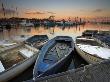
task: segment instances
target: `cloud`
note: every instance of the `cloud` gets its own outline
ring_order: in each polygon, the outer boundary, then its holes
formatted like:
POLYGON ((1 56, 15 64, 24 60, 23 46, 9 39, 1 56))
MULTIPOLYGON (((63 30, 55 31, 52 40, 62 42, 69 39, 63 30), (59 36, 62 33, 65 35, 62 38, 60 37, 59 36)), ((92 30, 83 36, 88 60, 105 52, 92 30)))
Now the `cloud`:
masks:
POLYGON ((47 13, 54 14, 55 14, 57 13, 47 11, 47 13))
POLYGON ((29 12, 25 12, 25 14, 34 14, 32 15, 39 14, 46 14, 44 12, 34 11, 27 11, 29 12))
POLYGON ((98 12, 102 12, 104 10, 102 9, 96 9, 92 11, 96 13, 98 12))
POLYGON ((49 14, 56 14, 56 13, 48 11, 41 11, 43 12, 39 11, 26 11, 25 14, 33 15, 40 14, 38 15, 49 14))

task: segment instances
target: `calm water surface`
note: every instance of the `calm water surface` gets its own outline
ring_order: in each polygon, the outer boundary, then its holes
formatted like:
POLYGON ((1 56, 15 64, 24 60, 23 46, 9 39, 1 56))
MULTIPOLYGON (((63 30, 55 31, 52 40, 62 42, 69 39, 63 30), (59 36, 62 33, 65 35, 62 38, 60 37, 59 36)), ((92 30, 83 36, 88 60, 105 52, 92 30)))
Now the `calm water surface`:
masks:
POLYGON ((103 25, 95 24, 93 25, 89 24, 85 24, 87 25, 82 25, 75 27, 77 26, 69 27, 56 27, 58 26, 54 27, 41 27, 43 26, 37 27, 23 27, 13 28, 9 30, 5 30, 2 32, 0 32, 0 40, 7 39, 8 39, 14 36, 21 35, 25 35, 23 34, 30 35, 37 35, 44 34, 48 35, 48 36, 50 39, 56 36, 61 35, 66 35, 70 36, 74 38, 77 36, 81 35, 84 30, 110 30, 110 25, 103 25))

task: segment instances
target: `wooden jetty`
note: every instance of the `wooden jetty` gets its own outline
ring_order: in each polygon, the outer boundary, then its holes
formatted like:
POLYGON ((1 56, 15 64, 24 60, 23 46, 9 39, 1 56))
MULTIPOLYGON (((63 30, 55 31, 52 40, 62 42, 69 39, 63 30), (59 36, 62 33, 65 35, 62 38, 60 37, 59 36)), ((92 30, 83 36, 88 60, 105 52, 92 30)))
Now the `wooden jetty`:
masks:
MULTIPOLYGON (((61 73, 48 76, 39 78, 37 78, 35 82, 106 82, 110 82, 110 60, 106 60, 106 61, 95 63, 97 64, 90 64, 86 66, 76 69, 71 70, 61 73)), ((29 80, 27 81, 25 82, 33 82, 35 81, 29 80)))

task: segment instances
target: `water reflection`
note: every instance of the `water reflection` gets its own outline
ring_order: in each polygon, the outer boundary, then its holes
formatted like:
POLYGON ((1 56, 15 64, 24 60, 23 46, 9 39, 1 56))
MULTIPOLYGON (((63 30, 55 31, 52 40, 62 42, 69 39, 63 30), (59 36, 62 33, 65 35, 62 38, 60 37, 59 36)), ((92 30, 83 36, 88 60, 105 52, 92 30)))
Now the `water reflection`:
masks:
POLYGON ((66 27, 62 26, 57 27, 59 26, 51 27, 45 27, 41 26, 35 27, 22 27, 12 28, 9 30, 6 29, 2 31, 0 31, 0 40, 3 39, 8 39, 12 37, 13 36, 22 35, 26 34, 27 35, 37 35, 44 34, 48 35, 50 39, 56 36, 61 35, 66 35, 70 36, 74 38, 77 36, 81 35, 84 30, 110 30, 110 25, 105 25, 93 24, 95 25, 85 24, 87 25, 72 26, 67 27, 69 26, 66 27))

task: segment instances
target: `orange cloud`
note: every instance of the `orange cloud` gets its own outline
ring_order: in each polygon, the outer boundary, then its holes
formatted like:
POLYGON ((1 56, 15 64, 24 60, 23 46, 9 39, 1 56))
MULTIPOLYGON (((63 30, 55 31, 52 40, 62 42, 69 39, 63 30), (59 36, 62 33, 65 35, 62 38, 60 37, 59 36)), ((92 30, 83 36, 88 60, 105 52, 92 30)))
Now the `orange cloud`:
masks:
POLYGON ((47 13, 54 14, 55 14, 57 13, 47 11, 47 13))
POLYGON ((95 9, 97 10, 92 11, 97 13, 98 12, 102 12, 104 10, 100 9, 95 9))
POLYGON ((46 14, 44 12, 34 11, 27 11, 29 12, 25 12, 25 14, 35 15, 36 14, 41 14, 39 15, 44 14, 46 14))

